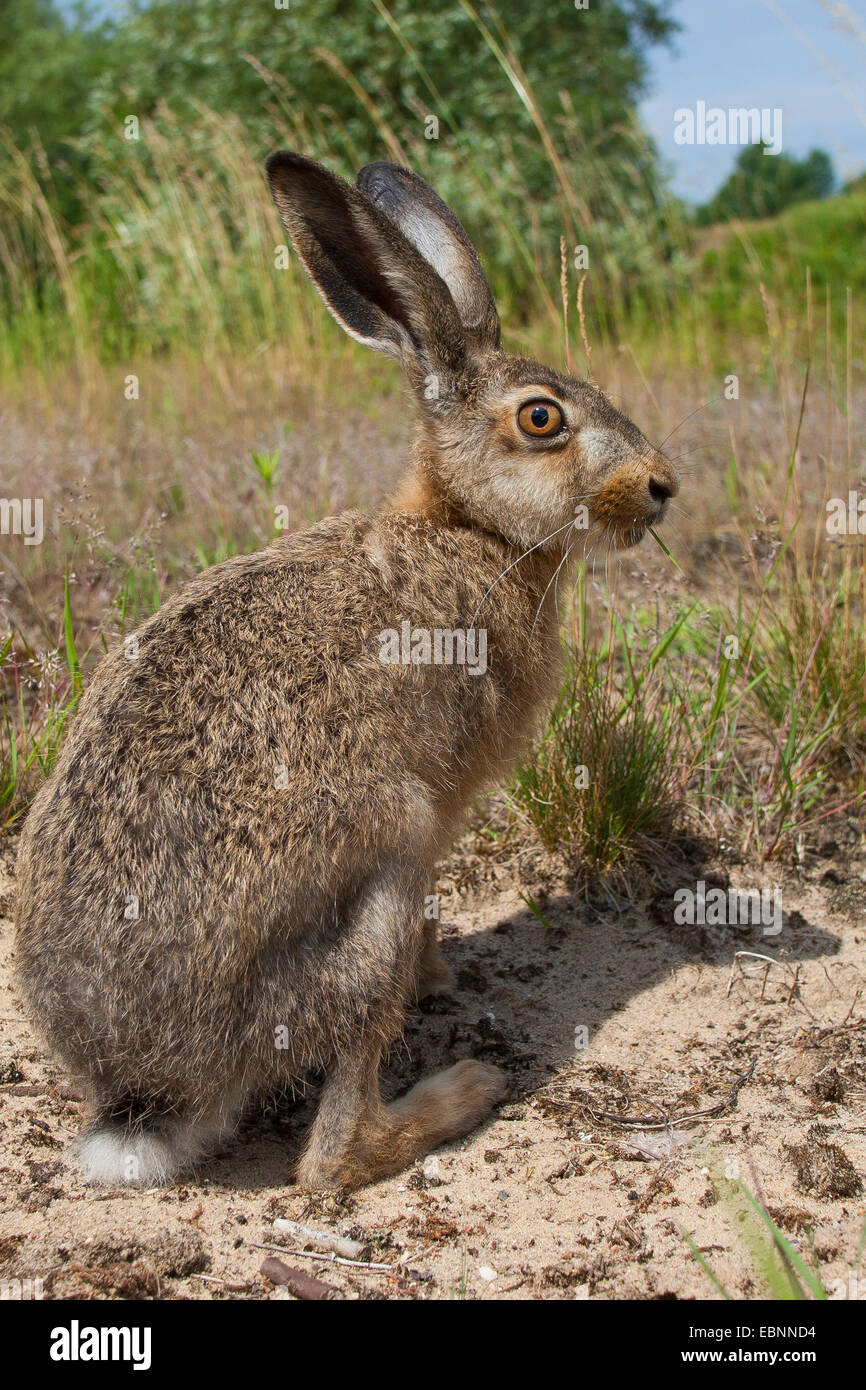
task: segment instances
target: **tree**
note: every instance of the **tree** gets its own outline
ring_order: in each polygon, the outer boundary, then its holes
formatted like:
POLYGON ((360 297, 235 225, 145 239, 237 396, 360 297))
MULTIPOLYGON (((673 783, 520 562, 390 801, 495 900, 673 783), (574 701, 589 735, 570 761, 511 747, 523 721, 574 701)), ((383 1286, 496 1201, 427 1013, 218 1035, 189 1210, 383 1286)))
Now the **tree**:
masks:
POLYGON ((813 149, 802 161, 784 154, 774 155, 765 154, 765 145, 758 143, 744 148, 737 159, 734 171, 713 198, 697 211, 697 221, 701 226, 734 218, 756 218, 774 216, 796 202, 827 197, 833 190, 835 180, 831 159, 823 150, 813 149))
POLYGON ((88 8, 79 3, 66 19, 52 0, 3 0, 3 40, 0 44, 0 131, 11 136, 15 146, 31 155, 41 178, 50 178, 62 212, 74 221, 83 211, 75 191, 88 162, 76 143, 88 125, 90 97, 110 54, 111 24, 91 20, 88 8))
POLYGON ((0 51, 0 128, 6 129, 20 149, 29 145, 34 134, 51 162, 56 158, 76 159, 69 143, 84 131, 93 86, 109 59, 111 26, 105 22, 92 22, 87 8, 80 4, 66 20, 52 0, 3 0, 0 51))
POLYGON ((646 82, 646 46, 668 39, 676 27, 663 4, 647 0, 595 0, 587 10, 577 10, 573 0, 524 0, 500 13, 483 1, 444 0, 435 6, 420 0, 292 0, 281 10, 270 4, 241 5, 234 0, 136 0, 129 18, 119 26, 114 56, 101 85, 101 96, 117 100, 120 88, 145 114, 161 102, 172 105, 194 101, 237 115, 267 139, 264 103, 270 93, 249 56, 289 86, 306 109, 331 113, 350 128, 352 139, 369 138, 371 121, 346 80, 328 62, 332 53, 395 125, 433 112, 445 126, 449 117, 466 133, 482 140, 505 120, 529 128, 530 119, 473 18, 473 10, 502 49, 513 48, 536 96, 544 123, 554 128, 568 104, 615 140, 618 121, 632 109, 646 82))
MULTIPOLYGON (((550 193, 551 170, 536 125, 519 88, 525 81, 539 122, 561 149, 577 130, 598 162, 608 159, 615 184, 647 73, 646 48, 669 38, 678 26, 667 15, 668 0, 596 0, 584 11, 571 0, 525 0, 500 12, 485 0, 307 0, 246 4, 233 0, 135 0, 111 23, 95 24, 81 8, 66 22, 53 0, 4 0, 5 47, 0 58, 0 121, 22 145, 35 129, 46 146, 85 138, 95 152, 108 114, 116 126, 129 112, 145 118, 163 105, 194 123, 199 105, 238 117, 266 154, 273 144, 273 107, 281 104, 303 125, 311 154, 327 132, 329 156, 342 146, 347 174, 365 160, 382 156, 382 117, 394 131, 421 132, 428 115, 438 119, 443 165, 451 165, 458 141, 479 160, 513 160, 524 191, 535 198, 550 193), (520 70, 518 83, 497 58, 496 48, 520 70)), ((431 143, 431 166, 435 168, 438 148, 431 143)))
MULTIPOLYGON (((285 0, 206 0, 133 0, 107 24, 98 26, 81 14, 66 24, 52 0, 5 0, 27 20, 14 31, 6 64, 15 92, 0 114, 16 143, 27 147, 33 129, 51 148, 38 176, 55 187, 74 163, 85 177, 69 182, 61 207, 67 222, 79 224, 82 240, 92 235, 95 209, 138 167, 144 175, 205 181, 232 176, 225 160, 218 175, 215 147, 225 133, 259 161, 284 141, 353 178, 360 165, 384 157, 412 162, 460 212, 493 274, 519 298, 536 269, 558 273, 563 232, 579 244, 592 227, 596 245, 606 244, 618 283, 630 284, 644 273, 639 256, 650 256, 666 199, 655 148, 638 124, 635 105, 646 84, 648 47, 668 39, 678 26, 667 14, 670 0, 594 0, 583 10, 572 0, 526 0, 499 8, 496 0, 285 0), (142 138, 123 138, 130 115, 140 122, 142 138)), ((123 222, 123 208, 114 209, 109 220, 123 222)), ((604 272, 596 260, 596 285, 604 272)))

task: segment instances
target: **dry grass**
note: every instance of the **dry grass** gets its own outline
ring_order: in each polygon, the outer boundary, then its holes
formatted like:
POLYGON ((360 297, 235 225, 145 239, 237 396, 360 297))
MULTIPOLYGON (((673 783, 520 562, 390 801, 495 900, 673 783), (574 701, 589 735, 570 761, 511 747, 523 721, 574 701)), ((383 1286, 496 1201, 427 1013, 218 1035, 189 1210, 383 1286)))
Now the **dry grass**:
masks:
MULTIPOLYGON (((514 792, 515 804, 546 842, 598 871, 626 873, 688 820, 762 860, 790 847, 800 827, 860 797, 866 741, 863 617, 866 586, 861 537, 839 545, 826 537, 824 502, 853 485, 847 459, 848 419, 832 391, 812 381, 800 420, 801 396, 750 386, 737 401, 708 400, 707 379, 695 368, 657 376, 630 350, 597 354, 596 377, 654 440, 671 434, 666 446, 683 471, 685 485, 664 533, 681 571, 649 541, 628 555, 590 564, 563 608, 564 632, 574 654, 571 683, 514 792), (575 762, 597 770, 590 798, 573 786, 575 762), (725 656, 725 638, 738 640, 736 656, 725 656)), ((149 363, 137 402, 123 398, 124 368, 103 369, 84 396, 70 372, 49 383, 43 376, 7 395, 2 417, 8 494, 44 497, 47 538, 40 547, 25 547, 20 537, 3 537, 0 599, 8 642, 4 662, 6 709, 4 819, 19 814, 47 764, 74 691, 66 624, 85 675, 103 647, 155 607, 167 588, 223 556, 268 542, 280 507, 293 529, 346 506, 370 507, 392 487, 405 458, 411 415, 395 368, 342 347, 325 365, 288 356, 149 363), (64 575, 69 569, 69 613, 64 612, 64 575)), ((851 398, 856 424, 864 402, 851 398)))

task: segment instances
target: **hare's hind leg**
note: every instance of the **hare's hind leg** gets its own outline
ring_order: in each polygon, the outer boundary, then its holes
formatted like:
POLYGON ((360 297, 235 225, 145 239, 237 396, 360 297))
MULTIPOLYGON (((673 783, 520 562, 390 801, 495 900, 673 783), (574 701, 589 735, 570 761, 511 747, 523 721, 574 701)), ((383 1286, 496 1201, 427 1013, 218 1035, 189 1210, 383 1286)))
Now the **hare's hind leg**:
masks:
POLYGON ((331 1063, 315 1118, 298 1169, 298 1182, 307 1189, 359 1185, 402 1170, 416 1158, 474 1128, 505 1094, 502 1073, 482 1063, 468 1059, 422 1082, 393 1104, 385 1105, 380 1096, 378 1073, 384 1043, 399 1031, 405 1007, 430 946, 430 936, 423 942, 423 885, 416 870, 394 870, 378 878, 356 902, 349 930, 369 957, 373 947, 376 961, 374 997, 363 999, 365 1020, 358 1035, 331 1063))
POLYGON ((365 1053, 340 1061, 327 1078, 319 1108, 298 1168, 297 1179, 301 1186, 312 1190, 336 1186, 357 1187, 398 1172, 443 1143, 458 1138, 475 1128, 504 1096, 506 1087, 501 1071, 469 1058, 419 1083, 398 1101, 385 1106, 379 1094, 378 1072, 380 1055, 378 1046, 365 1053))

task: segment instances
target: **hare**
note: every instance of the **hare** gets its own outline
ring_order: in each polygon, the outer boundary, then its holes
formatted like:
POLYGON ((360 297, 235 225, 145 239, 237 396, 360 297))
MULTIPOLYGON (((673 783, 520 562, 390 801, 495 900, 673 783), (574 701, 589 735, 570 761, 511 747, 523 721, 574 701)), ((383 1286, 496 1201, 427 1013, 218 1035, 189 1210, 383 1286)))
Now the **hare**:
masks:
POLYGON ((328 309, 352 337, 399 360, 414 394, 418 421, 404 482, 373 516, 349 512, 208 569, 179 590, 94 672, 52 775, 31 805, 18 867, 17 964, 23 991, 45 1040, 86 1085, 91 1113, 78 1150, 89 1182, 164 1183, 230 1127, 246 1096, 324 1074, 320 1100, 295 1173, 305 1189, 361 1185, 393 1173, 479 1124, 506 1092, 501 1072, 467 1058, 386 1105, 379 1094, 378 1069, 414 998, 452 983, 425 909, 435 869, 478 790, 501 779, 530 736, 559 678, 556 580, 587 540, 617 548, 635 544, 679 490, 674 468, 595 386, 501 351, 498 312, 475 251, 455 215, 414 171, 384 161, 361 169, 355 188, 299 153, 279 152, 266 163, 272 195, 298 256, 328 309))

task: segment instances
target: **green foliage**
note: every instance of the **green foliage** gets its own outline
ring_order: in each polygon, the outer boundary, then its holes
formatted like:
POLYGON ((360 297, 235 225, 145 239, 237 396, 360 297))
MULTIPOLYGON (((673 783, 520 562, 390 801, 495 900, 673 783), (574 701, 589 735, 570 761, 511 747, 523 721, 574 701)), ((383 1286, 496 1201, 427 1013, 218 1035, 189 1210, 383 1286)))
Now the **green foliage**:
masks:
MULTIPOLYGON (((32 267, 38 308, 63 308, 65 287, 51 273, 44 246, 46 215, 58 225, 56 238, 83 276, 88 304, 118 306, 114 331, 133 341, 153 301, 165 297, 160 277, 135 265, 135 308, 123 306, 125 267, 117 276, 118 255, 146 238, 164 248, 176 231, 173 203, 204 189, 202 215, 210 222, 214 208, 226 246, 236 252, 234 297, 255 302, 262 267, 246 253, 262 219, 257 207, 250 228, 232 208, 231 168, 213 148, 229 138, 260 179, 262 159, 282 142, 319 157, 352 179, 360 165, 383 156, 416 166, 461 213, 501 293, 528 315, 553 302, 537 278, 539 269, 556 280, 561 234, 570 245, 592 239, 598 266, 589 290, 616 280, 614 299, 624 303, 639 278, 653 278, 673 251, 667 225, 671 206, 661 182, 655 150, 637 123, 634 106, 647 78, 646 48, 674 31, 663 0, 599 0, 582 12, 569 0, 531 0, 501 16, 490 0, 451 0, 433 7, 403 0, 295 0, 285 9, 225 0, 140 0, 110 24, 63 23, 52 0, 13 0, 23 16, 8 45, 6 63, 13 80, 0 114, 15 147, 25 152, 36 187, 21 199, 25 225, 14 233, 14 260, 32 267), (125 138, 128 116, 139 121, 139 139, 125 138), (39 55, 43 56, 52 96, 45 97, 39 55), (34 139, 48 145, 47 159, 32 150, 34 139)), ((178 332, 187 307, 178 294, 178 324, 147 324, 150 341, 178 332)), ((14 185, 5 198, 16 213, 14 185)), ((0 150, 0 188, 7 161, 0 150)), ((164 274, 174 284, 174 264, 164 274)))
MULTIPOLYGON (((747 1252, 765 1297, 778 1301, 826 1301, 828 1296, 820 1277, 804 1260, 773 1219, 762 1197, 756 1197, 743 1182, 721 1180, 717 1184, 741 1243, 747 1252)), ((684 1231, 680 1233, 695 1259, 718 1294, 727 1301, 734 1297, 720 1280, 690 1235, 684 1231)))
POLYGON ((0 828, 4 829, 15 822, 26 808, 29 798, 49 774, 55 762, 64 728, 76 708, 81 692, 81 672, 75 641, 67 578, 64 593, 63 624, 64 630, 65 670, 58 647, 38 656, 20 632, 10 631, 0 650, 0 828))
POLYGON ((258 474, 262 481, 269 496, 280 475, 279 465, 280 451, 278 447, 270 453, 263 451, 252 451, 250 456, 258 474))
MULTIPOLYGON (((866 608, 866 571, 848 551, 824 553, 818 564, 824 519, 819 513, 809 536, 801 512, 790 525, 778 523, 766 533, 773 561, 735 586, 735 601, 674 603, 661 613, 633 609, 623 616, 607 586, 587 586, 585 574, 578 572, 576 627, 569 649, 566 679, 545 731, 527 756, 510 793, 514 807, 549 848, 562 851, 588 874, 624 876, 654 859, 671 832, 698 808, 732 826, 740 817, 745 844, 760 864, 778 855, 802 827, 815 823, 831 795, 854 806, 863 800, 863 770, 866 765, 866 658, 861 617, 866 608)), ((785 516, 787 495, 778 510, 785 516)))
POLYGON ((669 837, 679 809, 684 785, 682 723, 679 695, 661 676, 661 662, 685 618, 681 614, 668 630, 649 638, 638 614, 620 620, 611 605, 607 641, 586 629, 586 577, 581 569, 578 576, 578 604, 582 614, 582 638, 568 647, 566 678, 544 734, 521 767, 511 791, 513 804, 548 848, 565 850, 569 858, 594 874, 618 876, 646 858, 669 837))
POLYGON ((35 138, 44 179, 50 178, 69 214, 84 212, 75 195, 75 182, 88 162, 72 142, 83 134, 89 121, 94 90, 111 59, 113 28, 107 21, 96 22, 82 2, 65 18, 53 0, 3 0, 0 51, 0 129, 6 130, 17 145, 29 147, 35 138))
POLYGON ((813 149, 802 161, 785 154, 770 155, 765 144, 759 143, 745 147, 738 157, 734 171, 711 200, 697 211, 698 225, 707 225, 735 218, 773 217, 795 203, 827 197, 832 191, 835 181, 831 159, 823 150, 813 149))
MULTIPOLYGON (((427 114, 439 116, 444 164, 454 139, 469 141, 479 158, 501 149, 505 130, 524 164, 523 183, 532 194, 548 188, 546 161, 533 150, 531 116, 509 87, 491 48, 481 40, 471 4, 453 0, 433 7, 404 0, 294 0, 283 10, 270 5, 238 5, 235 0, 212 0, 206 5, 175 0, 140 0, 121 24, 92 104, 96 112, 107 106, 119 121, 127 111, 151 116, 162 103, 193 120, 200 105, 236 115, 259 141, 262 155, 272 147, 273 108, 303 107, 311 146, 320 145, 326 131, 329 147, 338 129, 347 174, 382 148, 382 111, 394 133, 411 126, 422 130, 427 114), (359 85, 367 100, 360 101, 352 82, 359 85)), ((646 0, 597 0, 588 11, 578 12, 570 0, 527 0, 507 12, 507 44, 515 49, 529 84, 537 90, 542 121, 553 126, 572 102, 578 117, 598 131, 612 152, 622 143, 618 128, 643 88, 646 73, 645 46, 665 39, 676 26, 663 14, 666 6, 646 0)), ((502 37, 501 19, 492 5, 479 1, 479 17, 502 37)))
POLYGON ((738 336, 764 334, 766 321, 760 286, 764 286, 786 315, 794 315, 802 301, 807 267, 818 312, 825 313, 825 299, 829 305, 833 332, 843 339, 846 332, 846 290, 857 300, 866 293, 866 259, 861 252, 866 234, 866 189, 796 205, 771 221, 745 225, 736 229, 714 228, 703 235, 709 240, 698 248, 695 277, 708 334, 719 342, 734 324, 738 336))

